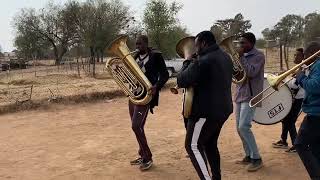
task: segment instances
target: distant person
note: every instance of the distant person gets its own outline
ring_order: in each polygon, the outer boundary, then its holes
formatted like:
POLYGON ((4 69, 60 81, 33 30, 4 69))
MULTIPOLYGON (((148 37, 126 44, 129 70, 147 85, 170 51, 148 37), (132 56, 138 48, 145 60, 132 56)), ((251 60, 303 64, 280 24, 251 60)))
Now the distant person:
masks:
POLYGON ((235 163, 240 164, 247 165, 247 170, 250 172, 256 171, 262 167, 263 163, 260 155, 258 149, 254 135, 251 129, 252 125, 251 125, 255 112, 255 108, 251 108, 249 105, 249 101, 263 90, 264 75, 264 71, 265 57, 263 53, 259 51, 255 48, 256 39, 254 33, 246 33, 241 36, 240 42, 240 46, 241 46, 239 51, 240 61, 244 68, 247 75, 247 79, 242 83, 237 85, 236 88, 235 102, 236 104, 236 125, 237 131, 241 139, 245 153, 245 157, 241 160, 235 163))
POLYGON ((217 144, 221 129, 224 123, 232 112, 233 107, 232 103, 231 90, 233 66, 230 56, 220 49, 216 42, 214 35, 209 31, 203 31, 196 36, 195 42, 196 50, 197 48, 198 59, 194 61, 185 59, 184 64, 190 64, 180 72, 177 77, 177 83, 179 88, 185 88, 194 87, 194 94, 191 114, 187 123, 187 133, 185 143, 185 147, 190 157, 191 161, 201 180, 221 180, 220 160, 220 156, 217 144), (207 162, 209 162, 212 178, 210 175, 207 162))
MULTIPOLYGON (((292 91, 293 95, 294 98, 292 107, 290 111, 286 117, 282 120, 282 130, 281 139, 277 142, 272 144, 274 148, 282 148, 287 149, 288 147, 287 139, 288 133, 290 134, 292 145, 293 146, 286 151, 287 152, 296 152, 294 145, 295 140, 297 135, 297 132, 295 124, 301 111, 302 102, 304 97, 304 89, 302 88, 298 85, 296 85, 296 78, 294 78, 287 84, 292 91)), ((301 63, 304 58, 303 48, 297 48, 296 51, 295 56, 294 63, 297 64, 301 63)))
MULTIPOLYGON (((296 79, 297 84, 304 88, 305 92, 305 96, 302 107, 303 112, 307 114, 306 115, 301 125, 295 142, 295 146, 298 153, 300 157, 312 180, 320 180, 320 57, 319 53, 314 59, 313 57, 314 64, 310 67, 310 71, 308 77, 303 71, 298 73, 296 79)), ((311 42, 305 50, 305 58, 309 57, 320 50, 320 43, 316 42, 311 42)))
POLYGON ((134 57, 139 66, 153 86, 152 91, 153 98, 148 105, 136 105, 129 101, 129 111, 131 119, 132 125, 132 129, 136 136, 137 141, 139 145, 139 149, 138 153, 140 157, 130 162, 131 165, 139 165, 141 170, 147 170, 151 167, 153 163, 151 150, 148 145, 144 130, 144 126, 146 121, 149 109, 152 113, 153 108, 158 105, 159 93, 161 89, 167 81, 169 77, 169 73, 168 72, 163 58, 161 52, 152 49, 148 47, 148 37, 143 35, 142 35, 137 38, 136 44, 136 48, 140 52, 134 57))

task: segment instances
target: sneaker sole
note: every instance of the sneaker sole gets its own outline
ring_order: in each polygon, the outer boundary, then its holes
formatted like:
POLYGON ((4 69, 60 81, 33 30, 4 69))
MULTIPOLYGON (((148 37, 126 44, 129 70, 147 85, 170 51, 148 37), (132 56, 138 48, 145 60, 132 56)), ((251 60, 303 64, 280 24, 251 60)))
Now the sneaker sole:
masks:
POLYGON ((152 166, 154 164, 150 164, 149 166, 142 168, 140 166, 140 170, 143 171, 149 170, 152 166))
POLYGON ((262 168, 263 166, 263 164, 260 165, 254 168, 250 168, 250 170, 248 167, 247 171, 250 172, 255 172, 262 168))

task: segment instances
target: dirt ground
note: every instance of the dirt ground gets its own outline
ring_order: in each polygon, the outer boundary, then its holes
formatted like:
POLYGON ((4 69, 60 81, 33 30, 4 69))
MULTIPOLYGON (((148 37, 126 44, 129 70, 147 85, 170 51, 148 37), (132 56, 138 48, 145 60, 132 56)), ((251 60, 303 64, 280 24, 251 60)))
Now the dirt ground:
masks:
MULTIPOLYGON (((185 132, 182 119, 180 115, 181 107, 181 97, 173 95, 167 90, 161 93, 160 107, 156 109, 155 114, 149 116, 146 126, 146 132, 154 157, 154 166, 149 172, 140 172, 137 167, 130 166, 129 161, 136 157, 137 144, 130 127, 126 98, 102 101, 94 104, 82 104, 70 106, 58 105, 49 109, 16 113, 0 116, 0 179, 42 180, 47 179, 89 179, 120 180, 189 180, 198 179, 189 159, 185 158, 184 141, 185 132)), ((235 160, 243 158, 243 152, 240 140, 235 130, 235 122, 233 114, 223 128, 219 142, 222 161, 222 172, 224 180, 262 180, 266 179, 283 180, 307 180, 308 176, 297 154, 287 154, 283 150, 273 149, 270 144, 279 138, 280 131, 280 125, 264 126, 254 124, 253 128, 265 165, 260 171, 253 173, 246 172, 243 166, 234 164, 235 160)), ((298 127, 301 121, 297 123, 298 127)))

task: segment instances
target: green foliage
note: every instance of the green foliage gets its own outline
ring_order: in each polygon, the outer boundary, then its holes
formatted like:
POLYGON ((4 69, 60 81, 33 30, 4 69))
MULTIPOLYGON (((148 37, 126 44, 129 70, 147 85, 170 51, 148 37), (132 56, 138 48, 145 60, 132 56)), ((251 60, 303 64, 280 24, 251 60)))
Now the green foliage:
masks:
POLYGON ((309 13, 305 18, 305 27, 304 38, 305 43, 316 40, 320 40, 316 38, 319 38, 320 36, 320 14, 316 13, 309 13))
POLYGON ((145 30, 149 37, 151 45, 161 50, 165 57, 169 58, 174 57, 176 53, 175 48, 176 43, 183 37, 187 36, 186 29, 181 26, 177 18, 177 14, 182 8, 182 6, 176 2, 170 3, 172 4, 167 4, 165 0, 148 0, 146 8, 144 12, 143 22, 145 26, 145 30))
POLYGON ((251 20, 245 20, 242 14, 240 13, 238 13, 234 18, 230 18, 222 20, 217 20, 211 28, 211 30, 215 36, 218 42, 222 40, 222 39, 232 35, 234 35, 238 37, 250 29, 252 25, 250 21, 251 20))

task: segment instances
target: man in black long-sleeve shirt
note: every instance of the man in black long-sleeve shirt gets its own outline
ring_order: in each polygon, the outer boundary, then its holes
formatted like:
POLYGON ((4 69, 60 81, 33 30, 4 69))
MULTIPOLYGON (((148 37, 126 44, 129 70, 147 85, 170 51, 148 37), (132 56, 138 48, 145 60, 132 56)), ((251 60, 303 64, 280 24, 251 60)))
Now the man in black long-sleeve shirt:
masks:
POLYGON ((184 66, 189 66, 178 74, 177 83, 180 88, 194 87, 194 95, 191 115, 188 121, 185 145, 186 149, 201 180, 207 180, 211 179, 206 162, 209 162, 211 169, 212 179, 219 180, 221 179, 220 165, 220 156, 217 146, 217 142, 222 126, 232 112, 233 107, 231 93, 232 74, 233 68, 230 56, 220 49, 216 42, 214 35, 209 31, 203 31, 196 36, 195 42, 198 55, 198 59, 194 61, 188 60, 184 61, 184 66))
POLYGON ((136 47, 140 52, 134 57, 139 66, 153 86, 152 89, 152 93, 153 97, 149 104, 145 105, 136 105, 129 101, 129 111, 131 119, 132 125, 132 129, 136 136, 139 146, 139 157, 131 162, 130 161, 131 165, 140 165, 140 170, 148 170, 152 165, 152 154, 148 145, 146 137, 144 131, 144 127, 149 109, 153 114, 153 108, 158 105, 159 97, 159 92, 164 85, 167 81, 169 77, 169 73, 168 72, 163 58, 161 52, 155 50, 148 47, 148 37, 143 35, 142 35, 137 38, 136 47))

